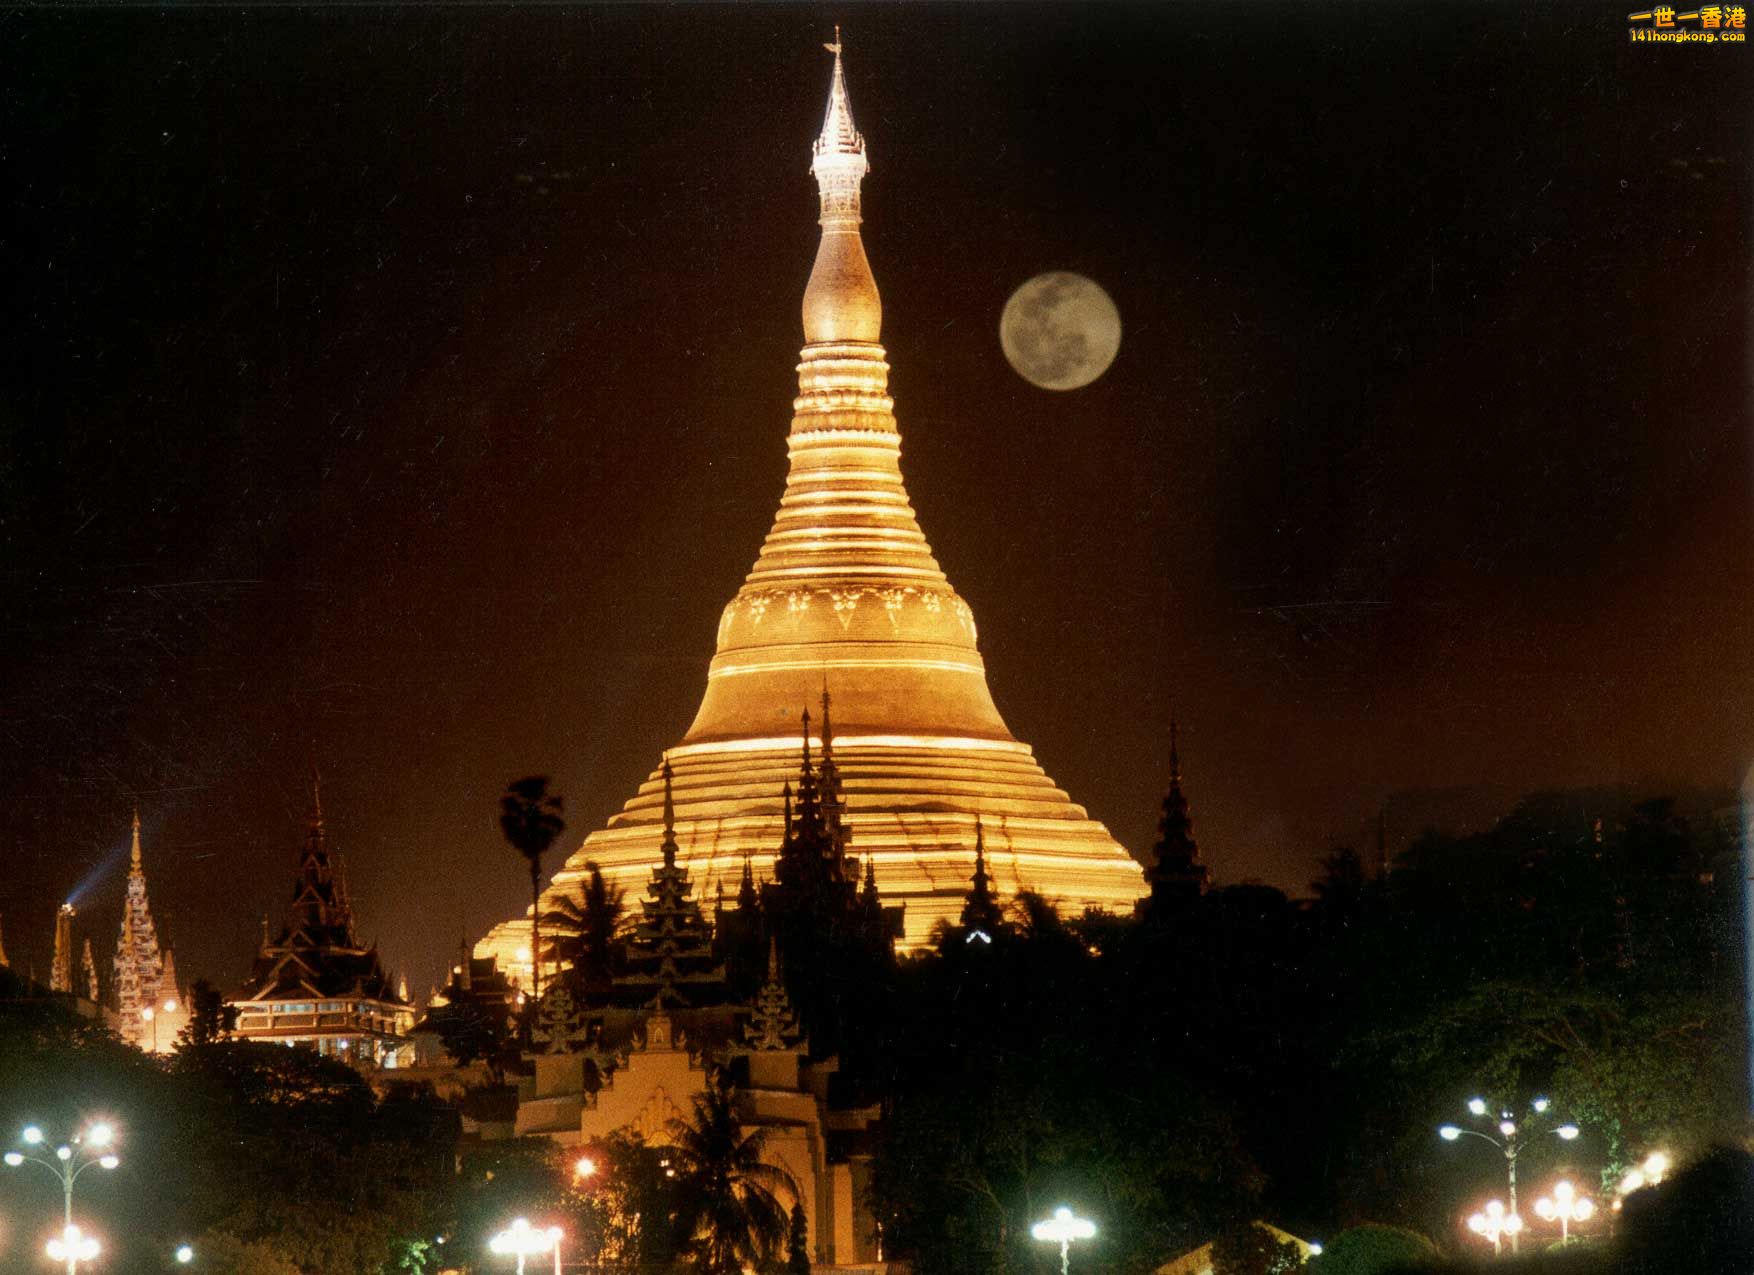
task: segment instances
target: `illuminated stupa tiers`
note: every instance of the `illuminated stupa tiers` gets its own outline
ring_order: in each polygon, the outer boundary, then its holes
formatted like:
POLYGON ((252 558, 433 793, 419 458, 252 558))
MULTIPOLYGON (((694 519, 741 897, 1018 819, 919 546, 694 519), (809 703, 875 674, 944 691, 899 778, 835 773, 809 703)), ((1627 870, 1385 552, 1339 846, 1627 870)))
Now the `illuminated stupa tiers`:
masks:
MULTIPOLYGON (((988 870, 1004 895, 1031 888, 1075 912, 1088 905, 1129 913, 1144 890, 1141 868, 1124 849, 1046 776, 1028 746, 1013 738, 991 698, 971 610, 950 586, 916 520, 900 473, 900 442, 881 344, 881 299, 860 238, 860 188, 870 163, 853 119, 837 41, 829 102, 810 166, 820 191, 821 241, 803 299, 804 345, 788 446, 790 470, 780 508, 750 574, 721 616, 704 699, 683 741, 668 752, 674 775, 676 830, 688 868, 709 892, 716 881, 735 891, 747 854, 766 878, 783 834, 782 788, 799 770, 799 712, 832 692, 834 755, 843 777, 852 854, 872 860, 884 903, 906 905, 904 948, 921 945, 938 921, 957 921, 974 863, 977 823, 984 824, 988 870)), ((633 799, 568 859, 550 889, 578 896, 588 859, 634 898, 662 850, 664 785, 656 770, 633 799)), ((526 921, 500 925, 477 949, 528 975, 526 921)))

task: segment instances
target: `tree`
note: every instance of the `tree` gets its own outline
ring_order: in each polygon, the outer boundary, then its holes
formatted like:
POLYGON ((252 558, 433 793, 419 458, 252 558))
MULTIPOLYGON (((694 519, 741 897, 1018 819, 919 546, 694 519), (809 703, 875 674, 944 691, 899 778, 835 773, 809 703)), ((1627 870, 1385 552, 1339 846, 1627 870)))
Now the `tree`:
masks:
POLYGON ((676 1147, 689 1267, 702 1275, 738 1275, 747 1265, 762 1269, 776 1260, 787 1235, 787 1212, 778 1195, 783 1191, 797 1200, 799 1188, 787 1172, 761 1160, 768 1136, 765 1128, 744 1133, 728 1085, 716 1081, 695 1101, 692 1120, 672 1120, 668 1129, 676 1147))
POLYGON ((298 1267, 273 1245, 265 1242, 243 1240, 223 1231, 211 1230, 201 1235, 192 1245, 199 1263, 198 1270, 215 1275, 301 1275, 298 1267))
POLYGON ((624 890, 607 883, 598 864, 586 862, 587 881, 579 903, 560 897, 542 919, 556 931, 549 948, 556 962, 568 965, 575 988, 589 997, 605 993, 616 970, 616 943, 624 910, 624 890))
POLYGON ((541 955, 539 916, 540 910, 541 858, 565 829, 562 797, 548 791, 549 779, 544 775, 513 781, 502 795, 500 825, 506 841, 526 859, 529 867, 532 892, 531 926, 532 1000, 539 1000, 541 955))
POLYGON ((236 1008, 225 1003, 223 996, 214 986, 204 979, 197 979, 191 987, 188 998, 190 1016, 177 1038, 178 1049, 200 1048, 217 1043, 227 1038, 236 1027, 238 1012, 236 1008))
POLYGON ((811 1275, 811 1262, 809 1250, 807 1218, 801 1201, 794 1203, 791 1211, 786 1268, 786 1275, 811 1275))
POLYGON ((1212 1270, 1215 1275, 1289 1275, 1305 1266, 1302 1250, 1294 1241, 1281 1241, 1270 1231, 1258 1223, 1250 1222, 1227 1231, 1214 1241, 1212 1249, 1212 1270))
POLYGON ((504 1085, 508 1071, 520 1058, 517 1035, 505 1004, 495 996, 484 996, 463 985, 460 977, 455 977, 445 991, 446 1003, 428 1011, 426 1022, 437 1034, 446 1053, 462 1068, 480 1060, 485 1064, 490 1083, 496 1086, 504 1085))

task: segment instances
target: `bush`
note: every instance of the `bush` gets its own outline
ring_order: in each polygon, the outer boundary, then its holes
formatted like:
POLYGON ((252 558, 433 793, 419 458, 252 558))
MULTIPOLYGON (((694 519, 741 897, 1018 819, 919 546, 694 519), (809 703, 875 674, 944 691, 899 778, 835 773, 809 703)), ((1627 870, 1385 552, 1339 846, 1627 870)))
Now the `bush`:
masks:
POLYGON ((1400 1272, 1417 1270, 1441 1257, 1440 1250, 1432 1241, 1420 1233, 1404 1228, 1373 1224, 1355 1227, 1344 1231, 1325 1247, 1322 1254, 1310 1260, 1307 1266, 1309 1275, 1396 1275, 1400 1272))

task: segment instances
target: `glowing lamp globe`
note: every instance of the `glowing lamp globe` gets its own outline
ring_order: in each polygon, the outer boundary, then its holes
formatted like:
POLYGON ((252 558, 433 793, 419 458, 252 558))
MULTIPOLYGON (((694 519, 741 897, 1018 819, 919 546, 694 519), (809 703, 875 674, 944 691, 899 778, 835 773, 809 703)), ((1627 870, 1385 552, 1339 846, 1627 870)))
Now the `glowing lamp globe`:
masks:
POLYGON ((94 1260, 101 1251, 101 1246, 95 1237, 85 1236, 77 1225, 68 1224, 60 1236, 49 1240, 46 1246, 47 1255, 54 1260, 73 1262, 94 1260))
POLYGON ((1567 1141, 1575 1140, 1581 1133, 1577 1125, 1571 1124, 1567 1124, 1561 1126, 1555 1131, 1560 1138, 1567 1141))
POLYGON ((44 1140, 44 1135, 39 1127, 32 1125, 25 1128, 22 1133, 22 1138, 27 1144, 34 1145, 41 1144, 44 1140))
POLYGON ((1467 1108, 1473 1115, 1480 1116, 1486 1114, 1487 1106, 1483 1098, 1475 1097, 1469 1100, 1467 1104, 1467 1108))
POLYGON ((1461 1136, 1462 1130, 1458 1127, 1454 1125, 1444 1125, 1439 1128, 1438 1132, 1440 1137, 1447 1141, 1456 1141, 1461 1136))
POLYGON ((85 1140, 93 1146, 102 1147, 108 1146, 113 1141, 114 1135, 113 1127, 106 1123, 100 1123, 92 1126, 86 1131, 85 1140))
POLYGON ((17 1167, 23 1164, 24 1158, 22 1154, 15 1152, 9 1152, 4 1154, 4 1163, 10 1167, 17 1167))

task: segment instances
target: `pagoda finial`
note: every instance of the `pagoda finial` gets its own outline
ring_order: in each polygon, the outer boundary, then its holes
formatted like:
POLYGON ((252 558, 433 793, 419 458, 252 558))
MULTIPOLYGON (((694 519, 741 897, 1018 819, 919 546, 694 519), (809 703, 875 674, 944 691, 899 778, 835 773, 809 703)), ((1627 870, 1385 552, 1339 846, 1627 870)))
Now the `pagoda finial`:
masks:
POLYGON ((747 851, 744 856, 743 869, 738 895, 738 909, 752 909, 759 903, 753 876, 751 858, 747 851))
POLYGON ((140 820, 137 807, 133 812, 132 823, 131 872, 139 873, 142 869, 142 858, 140 834, 140 820))
POLYGON ((1170 778, 1172 784, 1179 784, 1181 776, 1179 765, 1178 740, 1178 724, 1176 718, 1172 715, 1170 723, 1170 778))
POLYGON ((821 729, 822 753, 825 765, 832 761, 832 742, 833 738, 830 712, 831 700, 826 674, 824 674, 823 687, 821 698, 822 720, 821 729))
POLYGON ((842 57, 843 49, 838 25, 834 42, 824 44, 824 49, 835 55, 830 92, 821 132, 813 147, 815 161, 811 169, 821 180, 824 158, 856 157, 857 174, 861 178, 869 168, 865 158, 865 142, 855 126, 845 83, 842 57))
POLYGON ((314 830, 322 829, 324 822, 320 790, 321 780, 319 768, 313 758, 310 767, 311 789, 311 804, 308 818, 309 826, 314 830))
POLYGON ((844 74, 838 27, 834 43, 824 46, 835 55, 830 90, 821 131, 814 143, 811 171, 818 185, 822 238, 803 303, 803 323, 806 343, 878 342, 881 329, 881 300, 858 234, 861 221, 861 183, 869 168, 865 142, 854 124, 844 74))
POLYGON ((802 772, 806 777, 812 773, 812 761, 810 745, 810 715, 806 706, 802 714, 802 772))
POLYGON ((673 771, 667 752, 663 756, 661 771, 664 787, 663 818, 664 833, 662 847, 665 866, 670 867, 674 865, 678 849, 674 829, 673 771))

